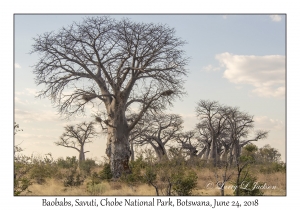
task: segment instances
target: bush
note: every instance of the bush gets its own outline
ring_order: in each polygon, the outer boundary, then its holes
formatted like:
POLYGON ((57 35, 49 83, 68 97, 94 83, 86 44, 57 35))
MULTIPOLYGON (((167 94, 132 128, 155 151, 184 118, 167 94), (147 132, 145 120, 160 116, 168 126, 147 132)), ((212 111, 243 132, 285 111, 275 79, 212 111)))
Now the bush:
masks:
MULTIPOLYGON (((239 195, 242 196, 259 196, 263 195, 263 193, 260 189, 256 188, 254 189, 255 186, 261 185, 261 183, 257 182, 257 178, 254 176, 248 173, 246 173, 242 175, 244 175, 244 179, 241 183, 239 191, 239 195)), ((234 195, 237 195, 238 190, 235 190, 234 193, 234 195)))
POLYGON ((189 171, 185 172, 181 171, 177 173, 179 174, 174 174, 172 177, 172 182, 174 183, 173 188, 173 193, 174 195, 183 196, 188 196, 192 195, 192 190, 196 187, 197 183, 197 176, 195 172, 193 171, 189 171))
POLYGON ((17 196, 21 194, 22 192, 26 191, 30 193, 31 191, 28 190, 28 187, 32 184, 30 180, 26 177, 21 177, 23 178, 14 179, 14 195, 17 196))
POLYGON ((24 155, 20 155, 15 156, 14 165, 14 195, 20 195, 21 193, 26 191, 29 192, 28 188, 32 183, 29 178, 29 173, 32 167, 32 166, 29 162, 31 158, 24 155))
POLYGON ((277 172, 286 172, 286 164, 281 162, 280 163, 274 162, 273 163, 265 164, 260 165, 260 172, 262 173, 269 174, 277 172))
POLYGON ((75 156, 71 157, 66 157, 65 161, 63 158, 58 158, 57 162, 57 166, 61 168, 68 169, 72 168, 76 168, 78 165, 78 159, 77 161, 75 156))
POLYGON ((102 192, 104 192, 106 188, 105 187, 101 182, 102 181, 99 176, 96 172, 94 172, 91 177, 91 181, 88 182, 86 186, 87 188, 87 192, 91 195, 100 195, 104 193, 102 192))
POLYGON ((73 169, 69 171, 69 173, 64 181, 64 186, 67 187, 80 186, 84 182, 84 178, 80 175, 81 174, 77 172, 76 169, 73 169))
POLYGON ((88 175, 90 175, 91 171, 92 168, 96 166, 96 164, 94 160, 90 159, 86 159, 86 160, 81 162, 79 166, 80 167, 80 171, 81 170, 87 174, 88 175))
POLYGON ((131 173, 129 174, 123 174, 121 178, 121 180, 127 183, 128 184, 133 185, 135 184, 144 182, 144 177, 141 172, 142 172, 142 168, 143 170, 146 166, 146 164, 144 161, 142 156, 139 156, 135 161, 131 161, 129 164, 130 169, 131 173))
POLYGON ((192 195, 192 190, 196 187, 197 183, 197 176, 195 172, 189 168, 184 160, 180 158, 178 158, 168 161, 162 161, 153 165, 148 165, 145 171, 144 178, 145 182, 154 187, 157 195, 161 194, 171 196, 169 195, 185 196, 192 195))
POLYGON ((100 179, 103 180, 110 180, 113 176, 111 171, 110 166, 107 162, 106 164, 105 162, 104 167, 100 173, 99 174, 100 179))
POLYGON ((46 182, 46 178, 50 178, 54 176, 57 172, 57 166, 53 160, 52 156, 50 154, 50 158, 46 155, 47 156, 43 158, 39 157, 31 157, 31 169, 29 173, 31 179, 33 179, 39 184, 43 184, 46 182))

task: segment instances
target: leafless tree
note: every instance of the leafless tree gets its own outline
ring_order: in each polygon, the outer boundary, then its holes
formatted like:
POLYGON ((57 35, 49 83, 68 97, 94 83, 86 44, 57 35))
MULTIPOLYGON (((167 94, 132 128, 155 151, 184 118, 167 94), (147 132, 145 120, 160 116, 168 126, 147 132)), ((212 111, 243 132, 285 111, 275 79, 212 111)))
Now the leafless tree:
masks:
POLYGON ((106 153, 109 158, 113 177, 120 177, 122 173, 130 173, 128 163, 130 155, 130 148, 128 138, 130 132, 149 108, 161 110, 171 103, 174 98, 184 95, 183 78, 187 72, 185 68, 188 61, 181 47, 186 43, 175 35, 175 30, 165 25, 149 23, 136 23, 126 19, 118 21, 106 16, 86 18, 80 23, 75 23, 56 32, 45 33, 34 39, 32 53, 38 53, 40 57, 34 68, 37 84, 45 87, 38 96, 48 97, 57 107, 60 114, 67 116, 85 113, 85 106, 89 103, 97 107, 104 103, 105 115, 97 116, 107 128, 107 144, 106 153), (133 107, 138 110, 136 117, 129 122, 126 118, 126 111, 133 107))
POLYGON ((254 119, 253 121, 254 116, 250 115, 249 114, 245 112, 241 112, 238 108, 228 107, 223 107, 223 115, 227 117, 226 118, 227 126, 229 134, 231 148, 230 149, 230 155, 229 159, 230 165, 234 162, 236 165, 241 153, 241 148, 246 145, 252 141, 257 141, 261 139, 263 139, 267 137, 268 131, 264 131, 260 130, 256 132, 254 138, 252 139, 247 139, 250 135, 254 127, 254 119))
POLYGON ((231 166, 234 161, 236 164, 241 152, 241 148, 251 142, 266 138, 269 131, 260 130, 255 132, 253 138, 249 138, 253 133, 254 121, 252 116, 245 112, 240 111, 239 108, 220 105, 217 101, 210 101, 200 100, 196 108, 196 112, 199 119, 199 123, 196 126, 195 130, 198 140, 202 146, 202 150, 198 155, 210 161, 213 160, 214 166, 219 160, 224 161, 229 161, 231 166))
MULTIPOLYGON (((22 152, 23 150, 20 146, 20 145, 22 142, 16 145, 14 141, 14 155, 15 157, 15 153, 18 152, 22 152)), ((23 129, 20 129, 19 124, 18 125, 15 121, 14 123, 14 135, 16 135, 19 131, 23 131, 23 129)))
POLYGON ((198 140, 201 150, 198 154, 197 156, 202 159, 203 159, 207 160, 209 156, 211 146, 211 140, 210 133, 208 129, 207 124, 203 122, 201 122, 196 124, 195 132, 197 140, 198 140))
POLYGON ((168 158, 167 154, 166 145, 171 141, 176 139, 179 133, 182 129, 183 119, 178 115, 174 114, 170 114, 158 113, 151 112, 145 114, 145 115, 140 122, 133 131, 136 133, 135 144, 142 145, 151 145, 155 151, 158 159, 161 160, 164 158, 168 158))
POLYGON ((186 151, 187 155, 192 159, 197 157, 199 143, 195 137, 195 131, 186 131, 188 132, 183 132, 178 134, 176 139, 179 144, 180 144, 182 149, 186 151))
POLYGON ((197 104, 196 109, 196 113, 199 120, 198 128, 202 129, 204 134, 209 134, 210 143, 209 154, 209 160, 213 161, 214 165, 216 165, 218 158, 218 150, 217 152, 219 138, 226 127, 225 125, 226 123, 226 119, 222 114, 220 110, 220 106, 218 102, 214 101, 212 101, 200 100, 197 104))
POLYGON ((94 123, 95 122, 90 122, 88 123, 85 122, 78 124, 76 126, 70 125, 65 126, 65 131, 60 138, 60 140, 54 143, 58 146, 62 146, 67 148, 71 148, 77 150, 79 153, 79 162, 85 161, 85 153, 90 152, 88 151, 84 151, 84 147, 86 143, 91 143, 93 138, 95 138, 97 134, 95 130, 94 123))

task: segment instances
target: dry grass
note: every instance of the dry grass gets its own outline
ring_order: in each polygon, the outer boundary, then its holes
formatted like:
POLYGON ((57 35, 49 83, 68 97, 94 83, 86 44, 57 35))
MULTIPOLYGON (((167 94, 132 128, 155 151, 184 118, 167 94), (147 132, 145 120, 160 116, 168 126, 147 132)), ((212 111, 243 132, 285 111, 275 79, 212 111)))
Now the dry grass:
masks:
MULTIPOLYGON (((224 170, 219 170, 215 171, 205 168, 200 171, 197 171, 198 180, 197 187, 193 192, 193 195, 201 195, 218 196, 221 194, 220 189, 216 186, 217 181, 216 174, 220 177, 224 174, 224 170)), ((273 195, 280 196, 286 196, 286 173, 279 172, 268 174, 259 173, 255 172, 255 176, 257 177, 257 181, 263 184, 266 183, 266 186, 275 186, 275 189, 262 189, 265 196, 269 196, 273 195)), ((224 195, 234 195, 234 189, 233 191, 234 183, 236 179, 236 171, 232 170, 227 171, 227 175, 233 174, 230 180, 226 182, 225 186, 224 195)), ((217 179, 221 181, 221 178, 217 179)))
POLYGON ((274 186, 277 188, 273 189, 269 189, 263 190, 265 196, 266 195, 277 195, 285 196, 286 194, 286 173, 278 172, 270 174, 257 174, 257 178, 259 182, 265 183, 269 186, 274 186))
MULTIPOLYGON (((145 196, 155 196, 156 194, 155 190, 153 187, 146 184, 140 184, 133 186, 127 184, 122 182, 117 181, 113 182, 102 182, 95 191, 92 192, 87 190, 87 184, 90 180, 88 177, 81 186, 77 187, 64 187, 63 181, 59 180, 51 179, 47 179, 45 183, 41 185, 36 183, 35 183, 29 187, 30 193, 23 193, 23 195, 39 195, 43 196, 54 195, 58 196, 77 195, 88 195, 117 196, 134 196, 138 195, 145 196)), ((198 178, 197 187, 193 191, 193 195, 198 196, 220 196, 220 191, 216 185, 217 180, 216 175, 217 173, 220 179, 225 170, 219 170, 215 171, 211 169, 207 168, 203 168, 196 171, 198 178)), ((261 183, 265 183, 269 186, 276 186, 276 189, 263 189, 264 195, 269 196, 286 196, 286 173, 278 172, 270 174, 266 174, 255 172, 255 176, 257 177, 257 181, 261 183)), ((227 174, 234 173, 229 181, 225 184, 225 195, 233 195, 234 192, 232 188, 236 179, 235 171, 228 171, 227 174)), ((94 172, 99 172, 102 168, 96 168, 94 172)))

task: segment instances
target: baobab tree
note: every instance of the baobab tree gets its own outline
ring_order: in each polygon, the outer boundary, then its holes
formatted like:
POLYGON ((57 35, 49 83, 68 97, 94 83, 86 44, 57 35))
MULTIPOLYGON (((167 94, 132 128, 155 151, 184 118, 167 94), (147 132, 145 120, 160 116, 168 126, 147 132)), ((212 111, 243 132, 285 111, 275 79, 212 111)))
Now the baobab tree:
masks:
POLYGON ((201 144, 203 149, 198 155, 208 160, 213 160, 214 166, 220 160, 227 162, 228 160, 230 165, 234 162, 236 163, 241 153, 241 148, 251 142, 266 138, 268 133, 268 131, 259 130, 253 133, 254 123, 253 116, 239 110, 240 108, 221 105, 216 101, 212 101, 200 100, 197 105, 196 109, 196 113, 199 119, 199 123, 195 126, 196 137, 201 144), (253 135, 253 139, 249 137, 253 135))
POLYGON ((48 97, 56 106, 60 114, 67 117, 85 113, 88 104, 105 109, 105 114, 97 117, 107 128, 107 144, 106 153, 110 161, 110 165, 114 178, 120 177, 122 173, 131 173, 128 164, 130 153, 130 148, 128 138, 130 132, 149 108, 161 110, 172 104, 173 99, 180 97, 184 94, 183 79, 187 72, 186 67, 188 60, 184 55, 182 48, 185 42, 176 36, 174 29, 162 24, 144 23, 136 23, 126 19, 118 21, 106 16, 85 18, 81 23, 75 23, 56 32, 48 32, 38 36, 34 41, 32 52, 40 54, 38 62, 34 66, 35 79, 38 85, 43 85, 44 89, 38 95, 42 97, 48 97), (137 110, 136 118, 128 121, 125 113, 133 107, 137 110))
POLYGON ((65 127, 65 131, 60 138, 60 140, 54 143, 58 146, 62 146, 67 148, 71 148, 77 150, 79 153, 79 163, 86 160, 85 159, 85 153, 86 153, 90 151, 84 151, 84 148, 85 144, 93 142, 92 141, 92 139, 96 137, 97 133, 94 126, 94 122, 84 122, 74 126, 72 125, 68 125, 65 127))
POLYGON ((183 121, 180 115, 173 114, 169 114, 149 112, 144 115, 144 116, 140 121, 133 131, 135 134, 134 143, 137 145, 151 145, 155 152, 157 156, 158 160, 168 159, 166 147, 167 144, 174 140, 175 141, 181 131, 183 127, 183 121))
POLYGON ((224 131, 226 127, 225 125, 226 123, 226 119, 220 110, 221 105, 216 101, 212 101, 200 100, 197 104, 196 109, 196 113, 199 120, 200 121, 197 126, 198 128, 199 133, 203 136, 207 134, 209 134, 209 144, 210 148, 208 148, 209 150, 209 160, 213 161, 214 165, 216 165, 218 158, 218 145, 220 137, 224 131), (203 130, 202 132, 200 131, 203 130))
POLYGON ((251 134, 254 127, 254 119, 253 121, 254 116, 249 114, 245 112, 241 112, 238 107, 223 107, 222 110, 223 114, 226 118, 227 130, 230 141, 231 149, 230 147, 229 161, 230 165, 235 164, 237 164, 239 158, 241 153, 241 148, 249 143, 253 141, 257 141, 261 139, 267 138, 268 131, 260 130, 259 130, 254 133, 254 137, 250 139, 248 139, 251 134))
POLYGON ((182 149, 186 151, 187 155, 192 159, 196 157, 197 157, 198 149, 199 144, 200 144, 195 137, 195 131, 186 131, 188 132, 183 132, 178 134, 176 140, 181 146, 182 149))

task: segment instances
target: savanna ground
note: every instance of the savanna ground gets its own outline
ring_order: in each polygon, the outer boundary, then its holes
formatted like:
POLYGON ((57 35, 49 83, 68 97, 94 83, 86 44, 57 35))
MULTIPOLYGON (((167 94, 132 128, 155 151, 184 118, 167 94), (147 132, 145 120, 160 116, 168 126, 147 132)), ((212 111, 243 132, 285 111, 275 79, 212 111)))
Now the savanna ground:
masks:
MULTIPOLYGON (((79 196, 82 195, 122 196, 156 196, 155 188, 146 184, 142 184, 133 187, 125 183, 119 182, 102 182, 98 189, 95 189, 93 193, 87 190, 86 186, 88 182, 88 179, 81 185, 77 187, 65 187, 62 181, 57 180, 53 179, 47 179, 45 183, 41 185, 41 184, 34 183, 29 187, 30 193, 23 193, 20 195, 46 195, 56 195, 60 196, 75 195, 79 196)), ((282 172, 276 172, 271 174, 258 174, 258 178, 257 181, 265 183, 265 182, 272 186, 276 186, 276 189, 270 189, 262 190, 265 196, 286 196, 286 174, 282 172)), ((220 190, 216 188, 206 188, 207 184, 215 180, 213 172, 208 169, 204 169, 202 172, 198 172, 197 175, 198 177, 197 186, 192 192, 192 196, 220 196, 220 190)), ((225 187, 225 195, 234 195, 233 189, 227 189, 231 186, 228 186, 228 188, 225 187)))
MULTIPOLYGON (((74 195, 78 196, 82 195, 119 196, 145 196, 168 195, 215 196, 221 195, 220 186, 216 183, 221 183, 226 171, 226 175, 227 180, 224 186, 224 195, 232 196, 236 194, 237 178, 238 172, 237 167, 228 167, 227 170, 224 164, 215 167, 205 161, 188 161, 181 157, 172 158, 172 159, 159 162, 141 156, 134 161, 130 163, 132 174, 125 175, 118 179, 112 179, 109 164, 104 163, 98 164, 93 160, 88 159, 79 166, 78 160, 74 157, 60 158, 54 161, 51 156, 39 157, 30 157, 20 156, 15 161, 15 195, 38 196, 50 195, 61 196, 74 195)), ((258 163, 244 161, 239 164, 244 166, 239 182, 242 188, 248 188, 247 192, 243 191, 240 195, 251 195, 282 196, 286 196, 286 171, 285 164, 276 162, 258 163), (253 190, 254 185, 263 187, 255 192, 253 190)))

